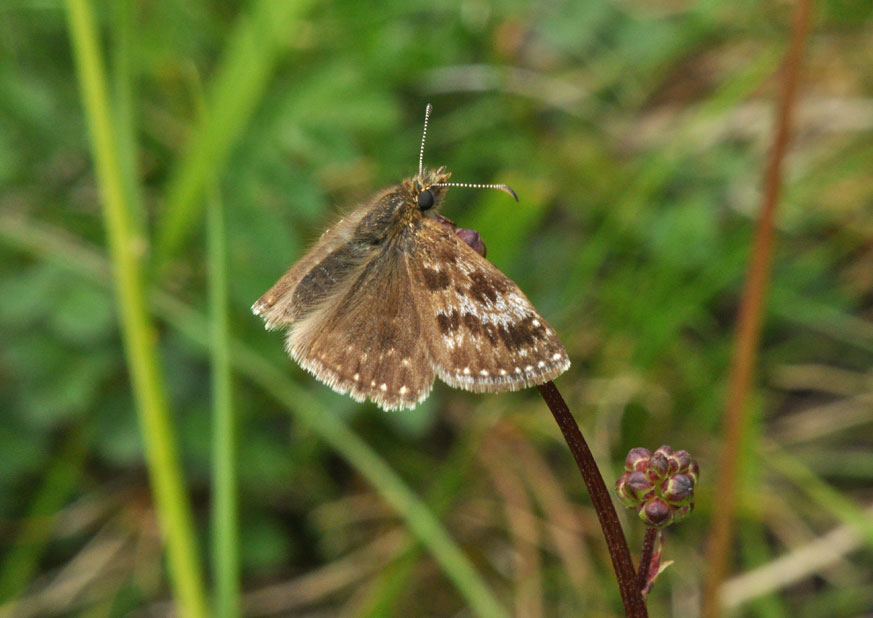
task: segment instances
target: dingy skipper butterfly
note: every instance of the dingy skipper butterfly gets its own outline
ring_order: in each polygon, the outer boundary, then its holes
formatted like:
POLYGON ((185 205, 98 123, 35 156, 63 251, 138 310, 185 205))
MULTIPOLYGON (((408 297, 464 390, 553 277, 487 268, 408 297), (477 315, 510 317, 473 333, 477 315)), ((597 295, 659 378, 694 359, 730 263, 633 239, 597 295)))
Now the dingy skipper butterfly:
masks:
POLYGON ((548 382, 565 371, 571 365, 565 350, 555 333, 517 286, 484 257, 484 244, 473 230, 457 229, 451 221, 438 214, 449 186, 499 189, 517 197, 507 185, 449 183, 450 173, 443 167, 433 170, 423 168, 423 152, 431 106, 427 106, 417 175, 379 192, 327 230, 309 251, 251 307, 265 321, 267 329, 287 328, 286 348, 291 357, 323 383, 360 401, 371 400, 385 410, 412 408, 427 397, 437 376, 449 385, 476 392, 510 391, 548 382))

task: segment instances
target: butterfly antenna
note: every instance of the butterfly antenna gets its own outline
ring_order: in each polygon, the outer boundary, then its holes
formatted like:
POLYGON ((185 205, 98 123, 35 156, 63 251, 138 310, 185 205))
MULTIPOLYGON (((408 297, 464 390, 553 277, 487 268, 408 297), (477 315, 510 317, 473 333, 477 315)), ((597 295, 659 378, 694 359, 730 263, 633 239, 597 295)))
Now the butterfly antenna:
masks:
POLYGON ((494 189, 502 191, 510 195, 518 202, 519 198, 513 189, 507 185, 503 184, 481 184, 459 183, 437 183, 430 186, 441 187, 453 187, 476 188, 494 189))
MULTIPOLYGON (((512 196, 518 202, 519 198, 513 189, 507 185, 503 184, 482 184, 460 183, 438 183, 430 186, 441 187, 454 187, 494 189, 502 191, 512 196)), ((423 158, 425 142, 427 135, 428 123, 432 110, 432 106, 429 102, 426 107, 424 126, 420 149, 419 166, 419 177, 423 172, 423 158)))
POLYGON ((419 170, 418 174, 421 176, 423 172, 423 158, 425 142, 427 135, 428 124, 429 120, 432 110, 432 106, 429 102, 426 107, 425 115, 424 126, 420 149, 419 166, 419 170))

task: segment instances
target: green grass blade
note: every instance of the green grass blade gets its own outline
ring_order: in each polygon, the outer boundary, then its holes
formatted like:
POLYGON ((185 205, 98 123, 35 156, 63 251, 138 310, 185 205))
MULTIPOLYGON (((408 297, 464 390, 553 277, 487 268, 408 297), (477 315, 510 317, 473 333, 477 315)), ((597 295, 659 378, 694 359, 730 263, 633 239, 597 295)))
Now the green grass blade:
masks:
POLYGON ((774 285, 772 293, 774 313, 787 320, 863 350, 873 351, 873 326, 870 321, 842 311, 818 300, 806 297, 784 286, 774 285))
POLYGON ((214 186, 208 190, 207 205, 207 245, 209 280, 210 334, 210 350, 212 373, 213 461, 212 547, 213 555, 213 572, 215 580, 215 615, 221 618, 232 618, 240 615, 238 514, 237 501, 237 460, 235 416, 232 400, 232 387, 227 270, 227 252, 223 206, 218 189, 214 186))
POLYGON ((774 469, 794 483, 812 501, 837 520, 844 524, 853 528, 869 547, 873 547, 873 521, 865 511, 854 502, 821 478, 800 460, 789 453, 773 442, 766 444, 766 453, 762 458, 762 462, 774 469))
POLYGON ((152 488, 170 565, 170 577, 181 615, 187 618, 207 617, 206 604, 191 513, 176 452, 175 439, 155 343, 154 330, 147 310, 140 255, 141 246, 135 242, 134 225, 127 197, 107 88, 104 64, 100 55, 96 28, 90 3, 85 0, 67 0, 66 5, 69 28, 81 94, 90 132, 91 144, 101 196, 123 339, 142 431, 152 488))
POLYGON ((5 604, 0 609, 0 616, 15 616, 15 603, 13 599, 23 591, 35 571, 48 543, 55 516, 60 510, 79 481, 86 450, 81 431, 73 430, 49 465, 42 483, 28 511, 22 530, 0 564, 0 602, 5 604))
POLYGON ((164 265, 185 238, 196 218, 196 211, 209 180, 219 175, 227 161, 233 145, 241 135, 263 94, 280 53, 294 30, 295 22, 308 6, 310 0, 259 0, 249 16, 241 19, 229 44, 217 75, 209 90, 207 115, 202 115, 188 147, 171 178, 165 194, 165 214, 159 225, 155 260, 158 268, 164 265))
POLYGON ((136 95, 133 52, 136 33, 135 13, 136 9, 134 0, 118 0, 112 3, 112 56, 111 60, 112 80, 112 90, 115 124, 114 124, 119 157, 126 196, 131 214, 133 231, 141 241, 142 245, 146 246, 146 216, 137 176, 138 168, 135 113, 136 109, 136 95))
MULTIPOLYGON (((228 262, 225 211, 217 178, 210 177, 206 191, 206 237, 210 331, 210 353, 212 401, 212 516, 211 544, 212 571, 214 582, 214 612, 218 618, 235 618, 241 614, 240 585, 237 485, 236 419, 233 404, 232 373, 230 357, 231 338, 228 287, 228 262)), ((199 117, 205 119, 207 112, 200 76, 192 62, 186 74, 189 86, 199 117)))

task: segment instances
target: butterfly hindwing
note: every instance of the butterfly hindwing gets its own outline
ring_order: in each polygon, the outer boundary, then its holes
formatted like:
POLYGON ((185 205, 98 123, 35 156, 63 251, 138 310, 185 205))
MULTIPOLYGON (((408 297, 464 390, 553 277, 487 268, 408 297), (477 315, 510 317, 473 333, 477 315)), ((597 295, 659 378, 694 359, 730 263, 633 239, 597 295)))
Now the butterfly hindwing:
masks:
POLYGON ((286 342, 289 353, 301 366, 338 392, 348 393, 357 400, 370 399, 386 410, 413 407, 429 394, 434 380, 434 374, 426 347, 420 336, 420 317, 415 308, 411 283, 404 255, 386 248, 358 271, 347 290, 331 309, 303 320, 290 329, 286 342))

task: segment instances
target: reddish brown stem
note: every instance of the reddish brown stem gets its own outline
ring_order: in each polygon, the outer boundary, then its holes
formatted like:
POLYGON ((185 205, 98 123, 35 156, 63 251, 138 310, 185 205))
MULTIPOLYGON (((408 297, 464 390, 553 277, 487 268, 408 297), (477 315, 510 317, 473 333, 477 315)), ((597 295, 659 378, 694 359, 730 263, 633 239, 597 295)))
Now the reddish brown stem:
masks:
POLYGON ((718 506, 714 513, 707 554, 708 571, 703 594, 703 615, 707 618, 717 618, 720 614, 719 589, 726 573, 732 543, 736 498, 737 471, 740 461, 739 445, 748 419, 748 396, 756 363, 772 257, 775 213, 781 189, 782 167, 789 140, 793 106, 795 101, 803 50, 809 27, 813 0, 798 0, 794 13, 791 42, 782 68, 780 93, 776 113, 776 131, 765 174, 762 201, 753 247, 740 308, 729 382, 728 400, 725 412, 725 438, 719 467, 720 475, 714 486, 718 488, 718 506))
POLYGON ((639 568, 637 574, 637 585, 638 589, 641 593, 647 587, 649 573, 656 539, 659 531, 655 528, 648 527, 646 533, 640 559, 639 568))
POLYGON ((627 618, 647 618, 648 614, 643 598, 637 585, 637 579, 629 549, 609 493, 590 450, 569 408, 555 385, 550 381, 537 387, 552 413, 576 461, 590 496, 599 520, 616 575, 627 618))

